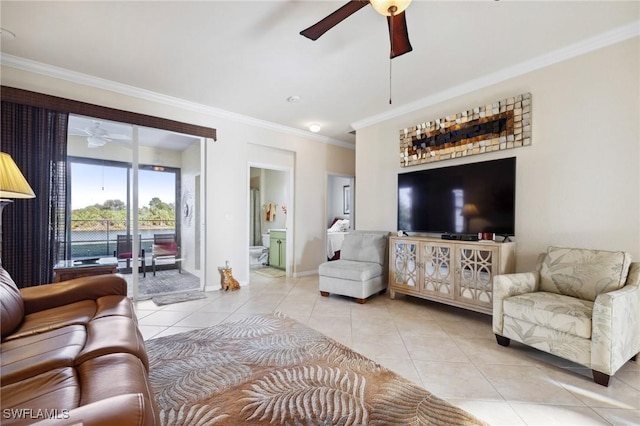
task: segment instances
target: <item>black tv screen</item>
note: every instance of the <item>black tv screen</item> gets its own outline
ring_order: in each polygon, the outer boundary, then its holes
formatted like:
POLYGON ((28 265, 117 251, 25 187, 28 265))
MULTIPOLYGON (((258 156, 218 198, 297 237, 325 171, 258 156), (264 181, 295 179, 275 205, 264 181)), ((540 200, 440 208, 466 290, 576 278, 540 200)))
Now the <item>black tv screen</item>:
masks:
POLYGON ((500 235, 515 235, 515 201, 516 157, 502 159, 398 174, 398 230, 411 232, 472 234, 482 232, 490 232, 500 235))

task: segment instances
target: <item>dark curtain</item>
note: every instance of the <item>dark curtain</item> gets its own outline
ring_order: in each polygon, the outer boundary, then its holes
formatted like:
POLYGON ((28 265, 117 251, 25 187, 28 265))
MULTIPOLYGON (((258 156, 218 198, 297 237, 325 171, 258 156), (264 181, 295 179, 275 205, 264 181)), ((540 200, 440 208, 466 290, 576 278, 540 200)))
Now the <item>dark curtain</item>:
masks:
POLYGON ((1 106, 1 129, 0 150, 11 155, 35 193, 36 199, 18 199, 4 208, 2 220, 2 264, 20 288, 51 283, 53 279, 53 267, 61 257, 60 248, 64 246, 66 209, 67 139, 68 114, 37 107, 2 101, 1 106))

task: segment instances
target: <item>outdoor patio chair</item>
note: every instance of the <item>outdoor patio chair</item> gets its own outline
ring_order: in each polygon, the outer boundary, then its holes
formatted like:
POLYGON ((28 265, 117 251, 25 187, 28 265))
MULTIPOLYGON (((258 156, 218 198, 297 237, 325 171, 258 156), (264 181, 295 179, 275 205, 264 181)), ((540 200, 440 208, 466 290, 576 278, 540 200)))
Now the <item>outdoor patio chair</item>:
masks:
POLYGON ((179 273, 181 273, 181 267, 180 248, 176 241, 176 237, 175 234, 154 234, 154 241, 152 249, 152 263, 153 275, 156 276, 156 259, 162 259, 173 258, 176 265, 177 264, 179 273))
MULTIPOLYGON (((116 246, 116 250, 114 254, 118 261, 118 263, 121 261, 126 261, 126 269, 128 270, 130 267, 131 261, 133 257, 132 238, 130 234, 123 235, 119 234, 117 237, 116 246)), ((139 257, 142 267, 143 277, 146 277, 146 269, 145 252, 142 246, 141 236, 139 233, 139 257)))

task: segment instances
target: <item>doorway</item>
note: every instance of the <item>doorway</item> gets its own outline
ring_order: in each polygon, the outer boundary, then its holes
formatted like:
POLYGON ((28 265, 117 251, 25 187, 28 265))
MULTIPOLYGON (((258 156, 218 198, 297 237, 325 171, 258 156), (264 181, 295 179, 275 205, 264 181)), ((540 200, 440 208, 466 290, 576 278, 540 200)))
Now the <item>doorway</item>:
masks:
POLYGON ((68 142, 69 170, 68 195, 69 226, 65 242, 66 261, 95 259, 99 262, 114 262, 129 283, 129 295, 135 299, 150 298, 157 295, 204 288, 205 272, 200 268, 201 246, 197 239, 200 214, 194 215, 201 196, 193 194, 201 189, 200 176, 204 167, 202 138, 70 114, 68 142), (162 254, 158 247, 168 248, 162 254))
POLYGON ((249 216, 248 220, 249 232, 248 248, 249 252, 249 270, 270 277, 275 277, 288 275, 292 257, 292 244, 293 236, 291 223, 292 213, 292 173, 290 169, 281 167, 255 164, 249 164, 249 216))
POLYGON ((353 176, 333 174, 327 174, 326 199, 326 239, 325 243, 326 249, 326 258, 322 261, 340 259, 340 252, 344 235, 351 230, 355 229, 355 205, 354 201, 355 187, 355 180, 353 176))

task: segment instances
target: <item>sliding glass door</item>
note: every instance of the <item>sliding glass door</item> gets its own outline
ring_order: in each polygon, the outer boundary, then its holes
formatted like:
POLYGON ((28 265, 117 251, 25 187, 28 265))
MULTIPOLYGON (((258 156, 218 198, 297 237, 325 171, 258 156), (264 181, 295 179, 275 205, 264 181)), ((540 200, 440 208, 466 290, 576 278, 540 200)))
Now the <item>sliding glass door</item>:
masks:
POLYGON ((68 218, 69 230, 63 246, 67 262, 84 267, 94 262, 116 265, 117 269, 129 282, 129 295, 136 298, 149 298, 156 295, 203 288, 204 272, 200 270, 200 249, 196 247, 195 230, 191 228, 193 215, 193 187, 201 172, 201 142, 199 138, 83 117, 71 116, 68 143, 69 181, 68 202, 70 214, 68 218))

